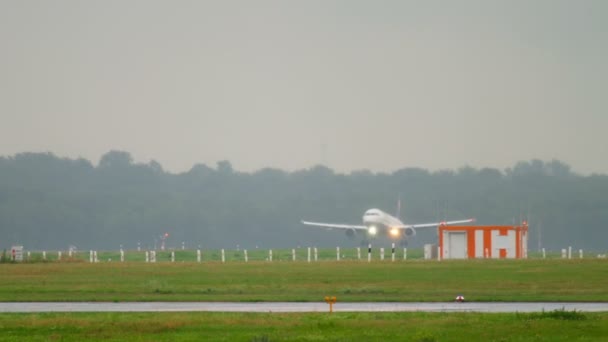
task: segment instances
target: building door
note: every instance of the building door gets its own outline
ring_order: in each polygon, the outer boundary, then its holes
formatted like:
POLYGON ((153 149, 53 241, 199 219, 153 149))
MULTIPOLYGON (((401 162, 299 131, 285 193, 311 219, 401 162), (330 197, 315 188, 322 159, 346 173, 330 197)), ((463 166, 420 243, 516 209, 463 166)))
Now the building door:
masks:
POLYGON ((466 232, 450 232, 448 235, 448 259, 467 259, 467 237, 466 232))

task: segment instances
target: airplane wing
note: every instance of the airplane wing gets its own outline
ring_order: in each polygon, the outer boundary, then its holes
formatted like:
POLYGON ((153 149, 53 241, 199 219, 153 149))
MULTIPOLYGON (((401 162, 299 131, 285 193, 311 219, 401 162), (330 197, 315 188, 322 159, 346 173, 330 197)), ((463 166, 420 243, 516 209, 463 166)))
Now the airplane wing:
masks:
POLYGON ((316 226, 329 228, 346 229, 367 230, 367 227, 362 225, 357 225, 339 224, 323 223, 315 222, 303 221, 302 219, 301 224, 316 226))
POLYGON ((408 228, 420 228, 433 227, 437 227, 441 225, 450 225, 455 224, 466 223, 475 222, 474 218, 470 219, 463 220, 449 221, 445 221, 433 223, 416 224, 399 226, 398 228, 403 228, 401 229, 408 228))

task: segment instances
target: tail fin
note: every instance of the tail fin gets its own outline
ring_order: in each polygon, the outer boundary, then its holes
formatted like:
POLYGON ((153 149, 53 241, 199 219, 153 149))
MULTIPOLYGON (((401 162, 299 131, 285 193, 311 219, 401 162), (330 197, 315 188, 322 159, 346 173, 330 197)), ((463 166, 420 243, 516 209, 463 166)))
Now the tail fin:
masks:
POLYGON ((396 218, 400 219, 401 205, 401 196, 399 193, 397 204, 396 218))

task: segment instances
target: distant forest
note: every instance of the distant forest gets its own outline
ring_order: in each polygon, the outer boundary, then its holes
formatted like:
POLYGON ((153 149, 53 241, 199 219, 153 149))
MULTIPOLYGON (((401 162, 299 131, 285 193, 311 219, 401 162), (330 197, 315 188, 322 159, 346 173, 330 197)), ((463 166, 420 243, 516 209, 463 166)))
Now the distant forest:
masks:
MULTIPOLYGON (((28 250, 65 249, 72 245, 80 249, 135 249, 139 243, 143 249, 160 245, 160 236, 169 233, 166 243, 169 248, 214 248, 274 248, 358 246, 360 240, 351 240, 342 232, 303 226, 300 219, 359 224, 365 209, 376 207, 391 213, 396 211, 397 197, 402 198, 401 218, 407 223, 433 222, 439 220, 475 217, 478 224, 516 224, 526 219, 530 221, 529 250, 534 251, 540 247, 555 250, 571 246, 600 252, 608 249, 608 175, 583 176, 572 172, 569 166, 559 161, 522 161, 507 169, 461 167, 457 170, 430 171, 420 168, 404 168, 391 173, 376 173, 364 170, 341 174, 321 165, 292 172, 269 168, 250 173, 234 170, 228 160, 212 166, 197 164, 185 173, 166 173, 158 162, 134 163, 129 152, 111 151, 102 156, 97 166, 84 159, 61 158, 49 153, 22 153, 8 157, 0 157, 0 250, 20 243, 28 250)), ((436 229, 419 230, 410 247, 436 242, 436 229)))

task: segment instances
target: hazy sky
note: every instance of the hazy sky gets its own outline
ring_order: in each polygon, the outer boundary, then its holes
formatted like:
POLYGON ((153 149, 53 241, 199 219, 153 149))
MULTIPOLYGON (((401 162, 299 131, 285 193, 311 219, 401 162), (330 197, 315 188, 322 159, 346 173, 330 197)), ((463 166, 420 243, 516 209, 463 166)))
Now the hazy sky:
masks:
POLYGON ((27 151, 50 152, 67 157, 84 157, 97 163, 101 155, 112 149, 130 151, 138 163, 155 159, 172 172, 186 171, 199 162, 214 166, 218 160, 229 159, 236 170, 249 171, 268 166, 294 170, 322 163, 341 172, 362 169, 386 171, 415 166, 434 170, 464 166, 506 168, 521 160, 557 158, 571 165, 577 173, 608 172, 608 1, 511 0, 499 1, 353 1, 249 1, 125 1, 16 1, 0 0, 0 156, 27 151))

